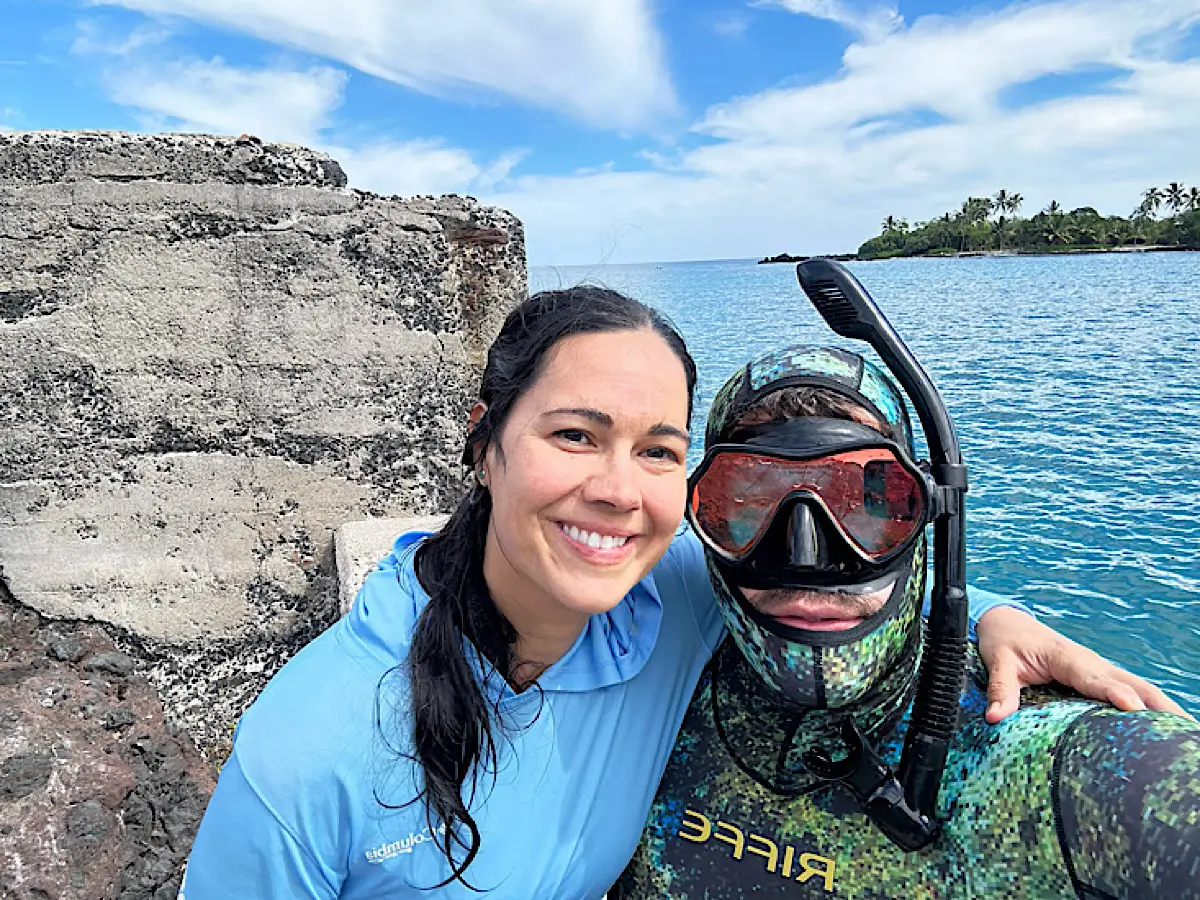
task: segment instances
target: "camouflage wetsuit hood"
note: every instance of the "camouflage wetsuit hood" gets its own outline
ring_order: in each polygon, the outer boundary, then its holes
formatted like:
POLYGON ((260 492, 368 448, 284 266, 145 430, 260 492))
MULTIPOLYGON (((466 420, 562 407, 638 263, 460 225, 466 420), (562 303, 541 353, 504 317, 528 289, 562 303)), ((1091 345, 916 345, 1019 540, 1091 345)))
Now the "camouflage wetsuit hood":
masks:
MULTIPOLYGON (((896 581, 883 609, 847 632, 804 632, 782 626, 755 610, 732 580, 731 573, 710 553, 707 557, 710 576, 724 621, 746 659, 764 682, 789 702, 807 708, 838 709, 856 705, 864 720, 860 726, 877 726, 905 706, 915 682, 920 641, 920 611, 924 593, 924 548, 922 542, 891 569, 896 581)), ((853 353, 835 349, 794 346, 759 356, 726 382, 715 397, 706 430, 706 448, 722 442, 750 407, 772 393, 795 387, 812 387, 834 392, 866 410, 887 427, 896 442, 913 456, 913 432, 901 393, 881 367, 853 353)))

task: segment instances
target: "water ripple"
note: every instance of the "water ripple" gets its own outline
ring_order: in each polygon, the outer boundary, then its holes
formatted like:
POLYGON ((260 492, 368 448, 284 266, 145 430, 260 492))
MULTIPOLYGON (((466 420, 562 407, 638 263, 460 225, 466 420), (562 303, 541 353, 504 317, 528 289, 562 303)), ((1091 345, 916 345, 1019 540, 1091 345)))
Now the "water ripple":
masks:
MULTIPOLYGON (((1162 685, 1195 714, 1200 709, 1200 253, 1044 258, 1023 257, 962 260, 901 260, 851 265, 939 385, 955 419, 972 478, 968 502, 970 580, 982 587, 1019 596, 1064 632, 1162 685)), ((790 342, 842 343, 827 330, 798 292, 792 267, 727 261, 531 271, 534 287, 593 281, 622 289, 663 309, 683 330, 701 367, 698 427, 717 388, 732 371, 758 352, 790 342)))

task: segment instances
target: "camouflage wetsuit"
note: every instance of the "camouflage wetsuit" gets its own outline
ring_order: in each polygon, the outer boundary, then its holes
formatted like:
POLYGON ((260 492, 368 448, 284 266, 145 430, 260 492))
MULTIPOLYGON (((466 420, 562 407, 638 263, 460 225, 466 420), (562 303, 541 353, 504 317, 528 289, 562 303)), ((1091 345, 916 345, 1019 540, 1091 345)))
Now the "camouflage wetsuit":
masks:
MULTIPOLYGON (((808 777, 799 761, 801 751, 828 736, 839 715, 827 710, 798 711, 780 704, 729 639, 711 662, 686 716, 639 849, 611 898, 837 897, 842 898, 1200 898, 1200 726, 1166 713, 1124 713, 1079 700, 1029 697, 1020 711, 995 727, 984 723, 986 677, 977 658, 940 794, 941 834, 931 848, 905 854, 865 817, 848 789, 808 777)), ((893 766, 897 765, 908 713, 902 721, 870 734, 893 766)), ((853 710, 862 722, 882 711, 887 702, 853 710)))

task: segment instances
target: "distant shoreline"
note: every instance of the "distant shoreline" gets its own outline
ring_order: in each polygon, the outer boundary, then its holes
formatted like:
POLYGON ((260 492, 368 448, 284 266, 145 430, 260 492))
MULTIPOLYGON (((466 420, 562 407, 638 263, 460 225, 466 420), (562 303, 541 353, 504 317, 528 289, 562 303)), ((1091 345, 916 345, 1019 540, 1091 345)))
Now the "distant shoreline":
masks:
POLYGON ((823 258, 841 261, 878 261, 901 258, 914 259, 953 259, 1028 256, 1059 256, 1109 254, 1134 254, 1164 252, 1200 252, 1200 246, 1161 245, 1127 246, 1096 248, 1064 248, 1060 250, 990 250, 956 251, 944 253, 912 254, 898 254, 862 257, 855 253, 805 256, 785 254, 758 259, 756 264, 797 263, 816 258, 823 258))

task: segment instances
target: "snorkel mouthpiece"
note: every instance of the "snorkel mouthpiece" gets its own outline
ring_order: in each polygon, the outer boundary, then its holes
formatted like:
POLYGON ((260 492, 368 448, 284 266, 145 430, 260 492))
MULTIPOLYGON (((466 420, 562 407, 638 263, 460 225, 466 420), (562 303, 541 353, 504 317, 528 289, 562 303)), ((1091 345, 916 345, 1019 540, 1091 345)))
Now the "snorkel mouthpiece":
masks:
POLYGON ((929 639, 922 663, 914 709, 901 760, 899 781, 903 783, 905 803, 889 805, 886 815, 866 804, 866 812, 892 841, 906 850, 919 849, 937 838, 936 808, 940 783, 957 718, 959 700, 965 680, 968 623, 965 566, 965 495, 967 480, 954 427, 936 387, 860 283, 841 265, 828 259, 812 259, 797 265, 798 283, 829 327, 842 337, 869 342, 907 393, 923 426, 931 456, 933 478, 938 493, 934 523, 934 580, 929 621, 929 639))

